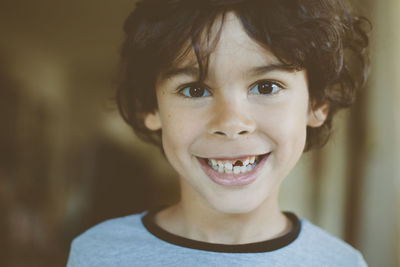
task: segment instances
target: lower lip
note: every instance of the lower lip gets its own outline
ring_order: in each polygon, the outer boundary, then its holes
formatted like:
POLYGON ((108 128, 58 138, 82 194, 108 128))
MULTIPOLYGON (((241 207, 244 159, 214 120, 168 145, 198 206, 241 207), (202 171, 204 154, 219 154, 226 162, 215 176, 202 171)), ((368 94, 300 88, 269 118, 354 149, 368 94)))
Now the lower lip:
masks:
POLYGON ((209 166, 206 162, 207 161, 197 158, 200 163, 203 170, 210 179, 214 182, 220 185, 227 186, 243 186, 248 185, 252 183, 257 179, 258 175, 262 168, 262 167, 266 162, 270 155, 270 152, 250 171, 245 173, 238 174, 234 174, 220 173, 209 166))

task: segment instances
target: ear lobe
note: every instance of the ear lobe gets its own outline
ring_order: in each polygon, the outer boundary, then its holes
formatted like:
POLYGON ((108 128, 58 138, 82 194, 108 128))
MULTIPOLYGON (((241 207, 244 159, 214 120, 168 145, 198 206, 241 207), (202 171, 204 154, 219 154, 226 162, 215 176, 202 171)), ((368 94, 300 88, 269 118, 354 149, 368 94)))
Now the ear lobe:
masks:
POLYGON ((308 113, 308 121, 307 125, 311 127, 316 128, 322 126, 325 121, 327 118, 329 110, 329 104, 327 103, 324 104, 316 108, 313 108, 311 107, 308 113))
POLYGON ((160 116, 158 110, 152 113, 147 113, 144 117, 144 123, 147 128, 154 131, 161 129, 161 121, 160 116))

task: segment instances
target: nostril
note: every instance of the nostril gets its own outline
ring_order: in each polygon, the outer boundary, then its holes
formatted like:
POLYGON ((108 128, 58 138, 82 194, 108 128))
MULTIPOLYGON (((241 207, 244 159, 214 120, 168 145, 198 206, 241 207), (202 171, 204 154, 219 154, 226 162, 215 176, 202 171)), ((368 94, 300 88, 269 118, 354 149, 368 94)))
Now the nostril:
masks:
POLYGON ((220 135, 225 135, 225 133, 221 131, 216 131, 215 134, 220 135))
MULTIPOLYGON (((226 136, 230 136, 229 134, 223 131, 214 131, 214 134, 217 135, 226 136)), ((249 131, 245 130, 238 132, 237 135, 245 135, 249 133, 249 131)))

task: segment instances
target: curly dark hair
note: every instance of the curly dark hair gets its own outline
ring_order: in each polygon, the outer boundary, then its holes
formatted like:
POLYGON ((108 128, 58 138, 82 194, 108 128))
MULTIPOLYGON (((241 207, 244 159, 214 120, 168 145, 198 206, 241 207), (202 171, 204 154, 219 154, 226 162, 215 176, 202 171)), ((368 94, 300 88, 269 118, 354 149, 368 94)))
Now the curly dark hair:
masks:
POLYGON ((116 97, 118 107, 123 118, 134 130, 138 136, 144 140, 161 146, 161 130, 154 132, 147 129, 144 124, 144 115, 157 110, 155 86, 158 75, 184 56, 189 49, 193 49, 196 55, 200 71, 200 81, 207 71, 208 57, 216 45, 204 45, 204 42, 209 42, 211 27, 217 18, 233 11, 241 22, 248 35, 259 44, 273 52, 278 59, 289 68, 300 70, 305 68, 308 76, 310 100, 313 108, 328 104, 329 112, 326 120, 322 126, 317 128, 308 127, 305 151, 325 144, 330 136, 333 116, 339 109, 350 106, 354 101, 356 93, 365 83, 368 70, 368 56, 367 51, 370 23, 366 18, 352 15, 348 8, 339 0, 141 0, 126 21, 124 27, 126 38, 123 44, 121 54, 121 77, 116 97))

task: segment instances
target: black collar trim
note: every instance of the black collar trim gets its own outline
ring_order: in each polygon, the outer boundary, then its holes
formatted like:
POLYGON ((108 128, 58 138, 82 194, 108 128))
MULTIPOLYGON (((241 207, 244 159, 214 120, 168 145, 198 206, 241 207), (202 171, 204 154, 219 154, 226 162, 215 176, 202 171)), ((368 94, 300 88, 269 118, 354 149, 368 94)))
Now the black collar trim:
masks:
POLYGON ((182 247, 206 251, 230 253, 251 253, 268 252, 280 249, 292 243, 299 235, 301 228, 301 224, 298 218, 295 214, 288 212, 283 212, 292 223, 293 228, 285 235, 272 239, 264 241, 252 243, 232 245, 226 244, 221 244, 209 243, 190 239, 170 233, 163 229, 154 222, 154 218, 159 209, 152 211, 150 211, 142 217, 142 222, 145 227, 151 234, 164 241, 182 247))

